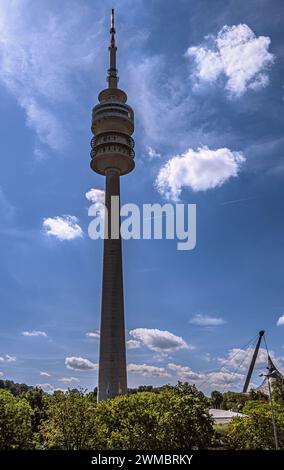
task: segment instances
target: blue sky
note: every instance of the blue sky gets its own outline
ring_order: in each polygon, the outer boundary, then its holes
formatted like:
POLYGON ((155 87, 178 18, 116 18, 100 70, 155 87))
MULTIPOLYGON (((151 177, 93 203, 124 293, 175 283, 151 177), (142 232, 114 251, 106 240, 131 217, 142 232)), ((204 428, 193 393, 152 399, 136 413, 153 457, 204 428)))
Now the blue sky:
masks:
MULTIPOLYGON (((2 165, 0 179, 0 306, 1 310, 0 365, 1 377, 31 384, 47 384, 45 390, 76 385, 93 388, 97 382, 98 339, 96 333, 99 326, 102 261, 102 243, 88 239, 88 201, 85 194, 92 189, 104 189, 104 179, 89 169, 91 108, 97 103, 97 93, 106 86, 107 53, 110 9, 115 6, 120 85, 128 94, 128 101, 135 111, 136 169, 122 179, 122 202, 147 203, 174 201, 197 204, 197 245, 194 251, 176 251, 176 240, 132 240, 124 242, 125 305, 128 345, 129 385, 175 383, 178 378, 194 382, 208 392, 212 388, 240 390, 249 359, 245 346, 262 327, 266 330, 269 346, 278 365, 284 369, 284 316, 283 181, 283 2, 276 0, 227 1, 223 0, 163 0, 107 1, 85 0, 2 0, 0 4, 0 148, 2 165), (47 234, 45 219, 53 224, 55 235, 47 234), (232 380, 229 373, 242 363, 232 380)), ((266 351, 261 351, 258 370, 263 370, 266 351)))

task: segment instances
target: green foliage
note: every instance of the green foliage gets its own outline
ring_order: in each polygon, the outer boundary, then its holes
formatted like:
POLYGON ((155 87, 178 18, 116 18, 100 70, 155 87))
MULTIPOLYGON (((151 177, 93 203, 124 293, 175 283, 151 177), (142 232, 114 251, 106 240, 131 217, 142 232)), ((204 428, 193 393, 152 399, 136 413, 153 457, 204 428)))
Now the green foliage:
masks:
POLYGON ((24 397, 30 405, 32 410, 31 420, 32 428, 32 433, 34 434, 38 432, 42 421, 47 418, 46 394, 42 389, 36 388, 32 388, 25 393, 24 397))
POLYGON ((28 390, 32 388, 25 384, 19 384, 14 382, 10 380, 0 380, 0 389, 8 390, 15 396, 20 396, 27 392, 28 390))
POLYGON ((92 448, 95 441, 95 406, 93 401, 80 390, 70 390, 65 393, 56 390, 53 395, 46 398, 46 411, 47 419, 43 421, 40 431, 37 436, 37 448, 76 450, 92 448))
POLYGON ((284 381, 281 377, 277 377, 277 378, 273 380, 272 385, 272 394, 273 398, 275 401, 284 405, 284 381))
POLYGON ((155 388, 151 385, 141 385, 137 388, 129 389, 128 392, 128 394, 132 394, 142 392, 154 392, 159 391, 159 388, 155 388))
POLYGON ((97 426, 100 431, 99 436, 99 448, 104 449, 155 449, 158 419, 156 408, 156 395, 148 392, 142 392, 140 393, 118 397, 112 400, 108 400, 100 403, 97 407, 96 417, 97 426))
POLYGON ((160 449, 190 449, 194 447, 203 449, 209 446, 213 435, 213 421, 208 412, 208 399, 199 391, 193 386, 186 384, 178 383, 178 385, 172 389, 166 389, 159 394, 160 402, 160 406, 163 411, 159 424, 160 428, 160 449))
POLYGON ((220 409, 223 401, 223 396, 221 392, 214 390, 211 394, 211 406, 216 409, 220 409))
POLYGON ((86 394, 82 391, 70 390, 66 393, 56 392, 51 396, 46 395, 40 396, 38 392, 30 393, 28 398, 34 410, 42 410, 42 422, 39 432, 35 432, 36 449, 65 449, 69 450, 90 449, 135 449, 140 450, 163 449, 188 449, 194 446, 203 448, 209 445, 213 434, 212 420, 208 413, 208 400, 196 388, 189 385, 180 383, 175 387, 165 386, 154 392, 141 392, 119 397, 96 404, 93 393, 86 394))
POLYGON ((214 390, 216 391, 212 391, 210 401, 210 406, 214 408, 226 410, 232 410, 238 412, 242 411, 246 403, 251 400, 268 402, 268 397, 259 391, 250 390, 249 394, 245 393, 233 392, 229 391, 222 394, 221 392, 214 390))
POLYGON ((242 411, 245 405, 249 400, 262 401, 268 402, 268 397, 261 392, 252 390, 248 393, 230 392, 221 393, 215 390, 211 393, 210 404, 211 407, 223 410, 242 411))
POLYGON ((0 390, 0 450, 17 449, 27 449, 31 446, 32 426, 31 420, 32 410, 26 399, 14 397, 10 391, 6 390, 0 390))
POLYGON ((249 399, 248 395, 244 393, 240 393, 228 391, 223 394, 223 400, 221 405, 221 409, 228 410, 232 410, 237 412, 242 410, 245 404, 249 399))
POLYGON ((175 387, 163 387, 159 393, 143 392, 120 397, 100 403, 97 407, 96 415, 99 432, 98 444, 101 449, 127 449, 142 450, 189 449, 193 447, 206 448, 209 444, 213 434, 212 422, 207 410, 207 401, 203 394, 187 384, 179 384, 175 387))
POLYGON ((268 402, 268 396, 260 391, 258 390, 254 391, 256 390, 251 389, 249 393, 249 401, 255 401, 268 402))
MULTIPOLYGON (((17 389, 18 397, 8 390, 0 390, 0 449, 64 449, 68 450, 91 449, 106 449, 115 450, 122 449, 147 450, 204 449, 210 447, 214 435, 213 421, 208 412, 209 407, 240 410, 248 416, 241 418, 236 418, 222 430, 222 438, 230 449, 274 449, 274 438, 271 417, 271 409, 266 396, 258 392, 246 394, 231 392, 221 393, 217 391, 212 392, 211 399, 206 398, 195 386, 180 382, 175 386, 165 386, 158 388, 143 386, 130 391, 128 395, 96 404, 96 391, 88 393, 82 390, 73 389, 65 393, 58 391, 50 395, 37 388, 17 389)), ((284 407, 282 403, 282 390, 279 386, 272 391, 279 401, 274 403, 280 445, 284 450, 284 407)))
MULTIPOLYGON (((259 401, 248 401, 245 406, 242 412, 248 416, 240 418, 238 417, 233 419, 231 423, 229 424, 224 438, 229 448, 237 450, 245 449, 258 450, 271 450, 275 449, 275 444, 272 423, 271 409, 270 404, 259 401)), ((282 406, 276 403, 274 403, 275 416, 280 448, 284 450, 284 410, 282 406)))

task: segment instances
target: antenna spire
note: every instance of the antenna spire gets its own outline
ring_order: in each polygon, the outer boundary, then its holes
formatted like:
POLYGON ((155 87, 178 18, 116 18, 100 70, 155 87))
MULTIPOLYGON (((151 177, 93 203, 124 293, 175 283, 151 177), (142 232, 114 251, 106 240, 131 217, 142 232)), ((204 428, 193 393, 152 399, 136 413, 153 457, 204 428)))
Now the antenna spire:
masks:
POLYGON ((111 28, 114 29, 114 9, 112 9, 111 16, 111 28))
POLYGON ((116 61, 116 51, 117 49, 115 41, 115 32, 116 34, 114 23, 114 9, 112 9, 111 14, 110 40, 109 53, 109 60, 108 79, 107 77, 108 83, 108 87, 111 88, 117 88, 118 78, 117 74, 116 61))

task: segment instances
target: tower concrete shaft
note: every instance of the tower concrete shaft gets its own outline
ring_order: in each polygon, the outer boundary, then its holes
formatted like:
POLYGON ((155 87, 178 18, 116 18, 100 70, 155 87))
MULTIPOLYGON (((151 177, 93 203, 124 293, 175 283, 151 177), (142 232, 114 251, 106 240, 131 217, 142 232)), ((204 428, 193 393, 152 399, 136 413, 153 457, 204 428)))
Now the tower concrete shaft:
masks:
POLYGON ((103 272, 100 336, 98 394, 98 401, 114 397, 118 395, 127 393, 126 353, 125 340, 124 306, 122 260, 122 244, 120 234, 120 220, 119 213, 114 215, 111 200, 112 196, 118 196, 120 202, 120 176, 128 173, 134 169, 134 141, 131 136, 134 131, 134 114, 132 108, 126 104, 127 96, 125 92, 117 87, 118 80, 116 65, 116 52, 114 18, 114 11, 112 10, 110 34, 108 81, 108 87, 99 93, 99 104, 93 108, 92 117, 92 131, 94 136, 91 142, 91 168, 96 172, 106 177, 105 196, 105 203, 107 210, 107 236, 104 241, 103 272), (112 238, 111 223, 116 216, 119 221, 119 233, 116 238, 112 238))
POLYGON ((103 273, 102 304, 100 335, 99 375, 98 386, 98 401, 108 398, 112 398, 120 394, 127 394, 126 356, 125 343, 124 306, 121 238, 115 239, 111 239, 111 219, 112 215, 111 204, 112 195, 120 197, 120 178, 119 173, 116 169, 106 171, 106 197, 105 204, 108 211, 108 238, 104 239, 103 273))

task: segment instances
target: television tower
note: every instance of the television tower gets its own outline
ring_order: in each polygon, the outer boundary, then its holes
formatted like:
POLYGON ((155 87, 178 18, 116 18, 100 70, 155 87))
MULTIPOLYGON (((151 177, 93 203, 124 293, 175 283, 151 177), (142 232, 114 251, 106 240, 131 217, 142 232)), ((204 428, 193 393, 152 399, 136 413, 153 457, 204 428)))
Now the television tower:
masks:
POLYGON ((124 303, 123 288, 122 253, 120 230, 120 218, 119 214, 120 204, 112 209, 111 202, 113 196, 118 196, 120 202, 120 176, 131 172, 134 168, 134 141, 131 136, 134 131, 134 114, 132 108, 126 104, 127 96, 125 92, 118 88, 118 78, 116 64, 116 53, 117 49, 115 41, 114 11, 112 8, 111 19, 109 54, 109 66, 107 79, 108 87, 100 92, 98 96, 99 104, 94 107, 92 113, 92 125, 91 129, 94 136, 91 142, 91 168, 96 172, 105 176, 106 181, 105 190, 105 205, 107 209, 106 226, 106 235, 104 241, 102 294, 101 313, 99 363, 98 386, 98 402, 127 392, 126 348, 125 343, 124 303), (119 223, 119 229, 116 237, 111 237, 111 223, 116 216, 119 223))

